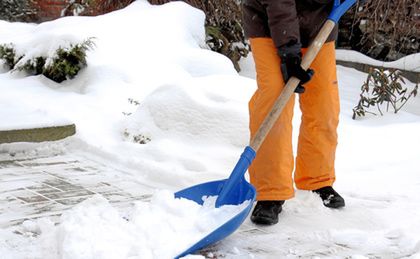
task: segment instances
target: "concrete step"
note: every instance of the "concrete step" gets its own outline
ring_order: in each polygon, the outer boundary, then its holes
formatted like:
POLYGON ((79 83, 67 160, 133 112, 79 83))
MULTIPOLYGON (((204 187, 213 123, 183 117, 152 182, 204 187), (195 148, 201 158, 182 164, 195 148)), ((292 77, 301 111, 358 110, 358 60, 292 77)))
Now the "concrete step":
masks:
POLYGON ((54 141, 66 138, 75 134, 76 132, 76 128, 75 124, 67 124, 69 125, 53 126, 49 127, 33 128, 24 129, 4 130, 0 130, 0 144, 4 143, 25 142, 35 142, 54 141))

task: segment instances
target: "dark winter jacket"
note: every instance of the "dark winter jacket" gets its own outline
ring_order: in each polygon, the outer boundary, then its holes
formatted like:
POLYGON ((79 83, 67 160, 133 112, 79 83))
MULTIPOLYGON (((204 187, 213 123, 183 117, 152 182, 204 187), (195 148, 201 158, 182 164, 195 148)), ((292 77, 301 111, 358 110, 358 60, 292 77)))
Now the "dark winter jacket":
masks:
MULTIPOLYGON (((277 49, 291 42, 299 42, 306 48, 315 37, 322 26, 333 6, 334 0, 242 0, 242 6, 245 35, 250 38, 255 37, 272 37, 277 49)), ((337 36, 337 26, 329 37, 327 42, 335 40, 337 36)))

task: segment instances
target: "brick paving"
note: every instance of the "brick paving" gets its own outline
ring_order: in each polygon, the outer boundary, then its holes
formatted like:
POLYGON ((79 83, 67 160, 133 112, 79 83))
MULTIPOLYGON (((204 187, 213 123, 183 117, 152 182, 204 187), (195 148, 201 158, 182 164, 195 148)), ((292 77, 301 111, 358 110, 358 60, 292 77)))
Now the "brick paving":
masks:
MULTIPOLYGON (((135 200, 149 201, 155 188, 144 183, 139 182, 134 178, 129 169, 110 166, 108 162, 92 154, 78 151, 61 154, 33 155, 30 151, 26 154, 11 155, 0 152, 0 228, 6 228, 16 226, 28 219, 35 219, 48 216, 51 220, 58 222, 60 215, 66 210, 96 194, 101 195, 110 201, 116 208, 128 208, 135 200)), ((254 255, 260 255, 267 254, 264 249, 256 249, 251 237, 270 235, 270 232, 258 228, 247 219, 231 238, 231 242, 235 244, 236 240, 243 240, 250 244, 243 245, 245 250, 254 255)), ((223 249, 223 242, 206 248, 198 253, 204 255, 211 254, 222 257, 236 256, 233 254, 225 254, 218 249, 230 251, 232 249, 223 249)))
POLYGON ((119 168, 113 168, 96 161, 92 155, 88 157, 78 154, 61 154, 44 157, 14 158, 9 155, 0 155, 0 227, 6 227, 18 224, 25 220, 48 216, 53 218, 58 217, 61 213, 84 200, 97 194, 102 195, 117 207, 124 207, 136 200, 148 200, 154 188, 138 182, 133 177, 119 168))

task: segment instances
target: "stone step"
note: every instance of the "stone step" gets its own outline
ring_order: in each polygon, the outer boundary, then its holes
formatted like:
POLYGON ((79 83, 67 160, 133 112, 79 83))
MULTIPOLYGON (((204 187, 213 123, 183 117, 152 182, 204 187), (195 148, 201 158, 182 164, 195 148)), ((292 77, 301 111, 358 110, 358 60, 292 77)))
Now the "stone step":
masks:
POLYGON ((76 132, 76 128, 75 124, 70 124, 66 125, 58 126, 35 128, 22 129, 8 130, 0 130, 0 144, 4 143, 25 142, 35 142, 54 141, 66 138, 75 134, 76 132))

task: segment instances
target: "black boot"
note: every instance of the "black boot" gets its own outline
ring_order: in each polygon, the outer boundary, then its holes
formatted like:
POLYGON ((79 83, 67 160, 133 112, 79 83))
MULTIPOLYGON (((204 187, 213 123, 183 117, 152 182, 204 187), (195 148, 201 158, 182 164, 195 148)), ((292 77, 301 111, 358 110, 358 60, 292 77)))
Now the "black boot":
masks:
POLYGON ((279 214, 282 210, 282 205, 284 204, 284 200, 274 200, 272 201, 258 201, 252 213, 251 217, 251 221, 255 223, 255 224, 268 225, 272 225, 277 223, 278 221, 278 216, 279 214))
POLYGON ((340 208, 345 206, 345 202, 343 198, 330 186, 326 186, 328 187, 323 187, 319 189, 315 190, 313 190, 313 192, 318 194, 321 198, 323 202, 324 206, 336 209, 336 208, 340 208))

